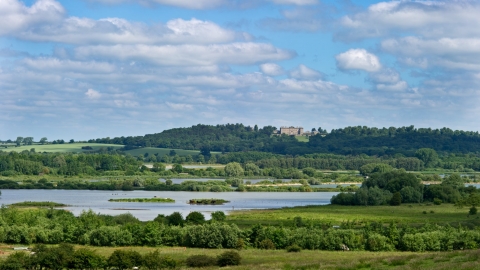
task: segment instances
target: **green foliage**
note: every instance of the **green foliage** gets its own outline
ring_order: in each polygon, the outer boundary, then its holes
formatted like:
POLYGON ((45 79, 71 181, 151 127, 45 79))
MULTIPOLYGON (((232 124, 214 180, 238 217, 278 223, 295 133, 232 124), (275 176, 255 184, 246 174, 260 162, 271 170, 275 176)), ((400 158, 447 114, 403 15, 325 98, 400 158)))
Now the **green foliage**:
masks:
POLYGON ((197 225, 205 223, 205 216, 201 213, 197 211, 192 211, 187 215, 186 220, 187 223, 197 225))
POLYGON ((37 202, 30 201, 26 201, 24 202, 14 203, 9 205, 9 206, 14 207, 64 207, 68 205, 66 205, 62 203, 51 202, 47 201, 37 202))
POLYGON ((104 268, 106 265, 106 259, 92 250, 87 248, 82 248, 75 250, 72 260, 68 264, 68 269, 95 269, 104 268))
POLYGON ((172 214, 166 217, 167 219, 167 224, 173 226, 183 226, 183 225, 185 221, 183 218, 182 214, 178 212, 173 212, 172 214))
POLYGON ((189 267, 204 267, 213 266, 217 264, 217 259, 214 257, 206 255, 192 255, 186 258, 186 265, 189 267))
POLYGON ((231 266, 240 265, 241 261, 241 257, 239 253, 235 251, 226 251, 222 253, 217 257, 217 265, 221 267, 227 266, 231 266))
POLYGON ((235 162, 230 162, 232 163, 228 163, 224 168, 225 174, 227 177, 239 177, 244 176, 244 171, 242 167, 239 163, 235 162))
POLYGON ((395 193, 394 193, 391 200, 390 201, 390 205, 395 206, 401 205, 402 201, 402 197, 400 193, 401 192, 397 192, 395 193))
POLYGON ((226 216, 224 212, 222 211, 216 211, 211 213, 211 219, 215 221, 222 222, 226 220, 226 216))
POLYGON ((295 244, 291 245, 286 248, 287 252, 300 252, 302 250, 301 247, 295 244))
POLYGON ((438 159, 438 155, 434 149, 428 148, 421 148, 415 152, 415 156, 424 162, 426 167, 430 167, 435 166, 438 159))
POLYGON ((442 200, 437 198, 434 198, 433 201, 434 204, 437 205, 441 205, 442 204, 442 200))
POLYGON ((272 250, 276 249, 276 247, 273 241, 269 239, 264 239, 258 243, 258 248, 263 249, 272 250))
POLYGON ((107 261, 107 265, 110 267, 114 267, 121 270, 126 269, 132 269, 133 267, 137 267, 142 265, 143 261, 141 254, 136 251, 132 250, 115 250, 109 257, 107 261))
POLYGON ((474 206, 472 206, 469 210, 469 215, 476 215, 477 213, 477 208, 474 206))
POLYGON ((143 258, 142 266, 143 266, 147 269, 172 269, 176 268, 177 264, 178 264, 176 260, 167 255, 162 256, 158 250, 156 250, 151 252, 144 254, 142 260, 143 258))

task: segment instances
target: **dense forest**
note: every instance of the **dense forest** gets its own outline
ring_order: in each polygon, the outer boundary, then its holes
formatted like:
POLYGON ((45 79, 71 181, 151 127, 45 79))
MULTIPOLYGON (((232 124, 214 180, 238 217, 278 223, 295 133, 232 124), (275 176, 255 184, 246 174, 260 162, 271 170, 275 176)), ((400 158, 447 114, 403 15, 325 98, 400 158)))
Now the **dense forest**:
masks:
POLYGON ((422 148, 430 148, 439 152, 456 153, 475 153, 480 152, 480 136, 478 132, 452 130, 448 128, 437 129, 408 127, 372 128, 359 126, 334 129, 329 133, 323 133, 311 136, 309 142, 305 143, 297 141, 293 136, 271 136, 276 127, 268 126, 261 128, 246 126, 242 124, 231 124, 211 126, 201 124, 187 128, 178 128, 167 130, 159 133, 142 136, 95 139, 89 140, 89 142, 117 144, 124 144, 127 148, 144 147, 152 147, 202 150, 204 154, 210 151, 227 152, 256 151, 281 154, 298 155, 317 153, 332 153, 344 155, 357 155, 362 154, 383 156, 387 155, 402 154, 406 156, 413 156, 416 150, 422 148))

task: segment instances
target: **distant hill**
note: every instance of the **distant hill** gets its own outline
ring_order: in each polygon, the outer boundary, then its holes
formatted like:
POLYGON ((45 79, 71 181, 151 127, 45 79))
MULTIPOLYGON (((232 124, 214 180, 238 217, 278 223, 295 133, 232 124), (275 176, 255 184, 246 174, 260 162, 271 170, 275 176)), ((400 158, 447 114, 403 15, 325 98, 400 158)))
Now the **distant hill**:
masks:
POLYGON ((437 129, 408 127, 373 128, 357 126, 333 130, 329 133, 310 137, 308 141, 299 142, 294 136, 284 135, 280 136, 272 135, 276 127, 268 126, 259 129, 241 124, 233 124, 210 126, 212 125, 199 125, 186 128, 176 128, 153 134, 142 136, 107 138, 91 140, 88 142, 125 145, 127 150, 142 147, 153 147, 192 150, 200 150, 203 154, 210 151, 223 152, 231 152, 254 151, 293 155, 299 155, 317 153, 332 153, 346 155, 356 155, 363 154, 379 156, 401 154, 408 156, 413 156, 414 152, 421 148, 431 148, 439 152, 452 153, 475 153, 480 152, 480 136, 478 132, 452 130, 448 128, 437 129))

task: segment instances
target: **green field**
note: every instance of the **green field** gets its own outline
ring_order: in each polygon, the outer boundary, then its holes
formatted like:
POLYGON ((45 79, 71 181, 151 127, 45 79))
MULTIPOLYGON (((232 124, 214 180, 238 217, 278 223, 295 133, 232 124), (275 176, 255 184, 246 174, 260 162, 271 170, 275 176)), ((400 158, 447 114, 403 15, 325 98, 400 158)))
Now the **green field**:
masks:
POLYGON ((0 150, 8 152, 12 151, 21 152, 26 150, 30 152, 30 149, 34 148, 36 152, 81 152, 92 151, 90 150, 86 150, 80 149, 85 146, 89 146, 93 148, 93 150, 98 150, 101 148, 114 147, 112 148, 118 149, 123 147, 123 145, 106 144, 90 143, 64 143, 66 144, 61 144, 31 145, 24 145, 17 147, 0 148, 0 150))
POLYGON ((296 141, 303 142, 309 142, 309 136, 296 136, 294 137, 298 140, 296 141))
MULTIPOLYGON (((159 158, 165 155, 169 155, 169 154, 172 149, 164 148, 144 147, 146 148, 141 148, 132 150, 124 151, 127 153, 132 155, 133 156, 137 156, 141 155, 143 156, 146 152, 150 155, 158 154, 159 158)), ((176 153, 177 155, 182 156, 192 155, 197 155, 201 152, 197 150, 191 150, 173 149, 176 153)))
MULTIPOLYGON (((123 145, 108 144, 92 143, 67 143, 63 144, 51 144, 41 145, 37 144, 31 145, 24 145, 17 147, 13 145, 8 145, 7 149, 2 147, 5 145, 0 145, 0 151, 10 152, 12 151, 21 152, 26 150, 29 151, 34 148, 36 152, 87 152, 92 150, 83 150, 82 147, 89 146, 96 150, 103 148, 113 147, 115 149, 119 149, 123 147, 123 145)), ((145 147, 145 148, 134 149, 125 151, 127 153, 133 156, 145 155, 147 153, 150 155, 158 154, 160 156, 168 155, 172 149, 164 148, 145 147)), ((177 155, 181 156, 192 155, 197 155, 201 152, 196 150, 190 150, 174 149, 177 155)), ((217 152, 212 152, 213 155, 217 152)))
POLYGON ((329 223, 333 225, 340 225, 344 222, 353 222, 355 225, 360 226, 373 222, 386 224, 393 222, 403 224, 419 225, 427 223, 456 225, 461 224, 465 226, 480 225, 480 218, 478 215, 474 216, 468 216, 468 208, 459 208, 451 204, 434 205, 430 204, 406 204, 399 206, 344 206, 334 205, 312 206, 299 207, 276 209, 237 211, 230 212, 227 217, 227 221, 238 225, 242 227, 248 227, 256 224, 271 225, 292 224, 294 217, 301 217, 303 221, 329 223))
MULTIPOLYGON (((341 270, 368 269, 433 269, 437 270, 464 269, 480 269, 480 262, 478 259, 480 255, 480 250, 474 250, 447 252, 425 252, 421 253, 403 252, 378 252, 356 251, 351 252, 333 251, 318 251, 304 250, 298 253, 289 253, 284 250, 268 250, 248 249, 239 251, 242 258, 241 265, 225 267, 222 269, 246 269, 244 270, 256 269, 275 270, 273 269, 292 270, 337 269, 341 270)), ((167 247, 156 248, 154 247, 96 247, 92 249, 106 258, 117 249, 138 251, 142 255, 155 250, 159 250, 161 256, 169 256, 179 262, 177 269, 218 269, 218 267, 192 268, 186 267, 184 263, 187 257, 194 255, 200 255, 217 256, 226 250, 222 249, 200 249, 176 247, 177 248, 167 247)), ((6 245, 1 245, 0 249, 2 252, 0 258, 5 258, 14 251, 6 245)), ((77 249, 83 246, 76 246, 77 249)))

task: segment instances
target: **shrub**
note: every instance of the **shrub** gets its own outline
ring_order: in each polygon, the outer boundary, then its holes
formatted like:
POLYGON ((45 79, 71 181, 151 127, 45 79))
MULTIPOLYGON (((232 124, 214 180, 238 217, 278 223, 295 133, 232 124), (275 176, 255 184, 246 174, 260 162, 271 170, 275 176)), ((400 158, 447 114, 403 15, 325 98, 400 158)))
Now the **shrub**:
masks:
POLYGON ((398 206, 401 205, 402 200, 402 196, 401 196, 400 192, 395 192, 397 193, 394 193, 391 200, 390 201, 390 205, 394 206, 398 206))
POLYGON ((301 247, 295 244, 291 245, 286 248, 287 252, 299 252, 301 251, 301 247))
POLYGON ((469 210, 469 214, 472 215, 476 215, 477 213, 477 208, 474 206, 472 206, 469 210))
POLYGON ((192 211, 194 212, 189 213, 186 218, 186 221, 191 224, 202 224, 205 222, 205 218, 203 214, 197 211, 192 211))
POLYGON ((212 220, 217 221, 224 221, 226 220, 226 216, 224 212, 222 211, 216 211, 212 213, 211 212, 211 216, 212 220))
POLYGON ((241 257, 239 253, 235 251, 228 251, 224 252, 217 257, 217 265, 221 267, 225 266, 234 265, 240 265, 241 259, 241 257))
POLYGON ((263 240, 258 244, 258 248, 263 249, 276 249, 276 247, 272 240, 269 239, 265 239, 263 240))
POLYGON ((216 265, 217 261, 215 258, 207 255, 191 255, 193 256, 189 256, 186 260, 186 265, 189 267, 203 267, 212 266, 216 265))
POLYGON ((243 238, 238 238, 236 245, 236 249, 239 250, 241 250, 245 248, 246 246, 245 242, 243 238))
POLYGON ((438 198, 434 198, 433 201, 434 204, 437 205, 441 205, 442 204, 442 200, 438 198))

